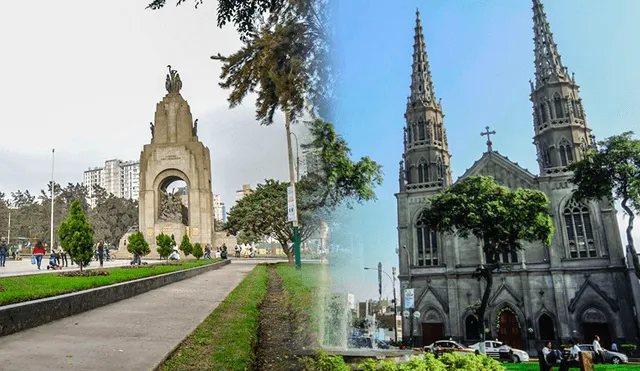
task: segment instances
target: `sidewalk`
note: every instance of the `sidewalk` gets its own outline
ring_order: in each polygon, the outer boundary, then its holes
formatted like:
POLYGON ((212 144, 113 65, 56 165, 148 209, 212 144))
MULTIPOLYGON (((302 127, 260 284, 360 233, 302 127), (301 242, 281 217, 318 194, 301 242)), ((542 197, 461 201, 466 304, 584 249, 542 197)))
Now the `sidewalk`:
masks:
POLYGON ((235 262, 220 269, 208 272, 119 302, 11 335, 0 338, 0 370, 151 370, 170 351, 195 329, 244 277, 252 270, 256 262, 235 262))

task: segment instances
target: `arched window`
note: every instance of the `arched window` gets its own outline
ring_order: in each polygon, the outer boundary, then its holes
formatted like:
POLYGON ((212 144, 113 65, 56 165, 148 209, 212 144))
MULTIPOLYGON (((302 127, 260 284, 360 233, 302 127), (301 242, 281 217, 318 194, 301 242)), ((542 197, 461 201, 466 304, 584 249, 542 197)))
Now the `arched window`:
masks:
POLYGON ((425 140, 425 125, 423 121, 418 121, 418 140, 425 140))
POLYGON ((436 140, 441 142, 443 139, 443 130, 442 125, 436 125, 437 129, 436 128, 437 133, 436 140))
POLYGON ((564 212, 565 222, 569 245, 569 250, 570 258, 581 258, 596 257, 597 255, 594 240, 592 225, 588 208, 585 204, 577 202, 573 197, 565 207, 564 212))
POLYGON ((480 339, 480 335, 479 330, 480 330, 479 325, 477 318, 473 315, 472 316, 471 314, 466 317, 465 322, 465 327, 466 339, 469 340, 478 340, 480 339))
POLYGON ((563 105, 562 99, 559 94, 556 93, 554 97, 554 105, 556 118, 563 118, 564 116, 563 109, 562 105, 563 105))
POLYGON ((424 158, 420 158, 417 168, 418 168, 418 183, 424 183, 429 181, 428 166, 427 162, 424 158))
POLYGON ((444 179, 443 178, 443 165, 442 161, 440 157, 438 157, 437 160, 436 164, 437 172, 437 176, 438 180, 444 179))
POLYGON ((546 123, 547 121, 547 117, 546 110, 544 104, 545 103, 540 103, 540 112, 542 120, 542 123, 546 123))
MULTIPOLYGON (((517 263, 518 261, 517 251, 515 250, 511 250, 513 251, 503 252, 498 254, 498 258, 497 259, 501 263, 517 263)), ((487 263, 494 263, 496 262, 494 258, 485 253, 485 258, 487 263)))
POLYGON ((571 163, 573 162, 573 155, 572 148, 569 142, 564 137, 560 142, 558 148, 559 149, 561 166, 566 166, 571 163))
POLYGON ((417 236, 417 258, 418 266, 438 266, 437 234, 423 223, 422 218, 420 218, 416 224, 417 236))
POLYGON ((408 143, 412 143, 412 133, 411 126, 408 126, 407 131, 407 139, 408 143))
POLYGON ((540 340, 551 341, 556 340, 554 325, 552 320, 550 316, 546 314, 543 314, 539 317, 538 322, 540 340))
POLYGON ((541 155, 544 167, 550 167, 552 166, 550 152, 548 144, 545 141, 542 146, 542 153, 541 155))

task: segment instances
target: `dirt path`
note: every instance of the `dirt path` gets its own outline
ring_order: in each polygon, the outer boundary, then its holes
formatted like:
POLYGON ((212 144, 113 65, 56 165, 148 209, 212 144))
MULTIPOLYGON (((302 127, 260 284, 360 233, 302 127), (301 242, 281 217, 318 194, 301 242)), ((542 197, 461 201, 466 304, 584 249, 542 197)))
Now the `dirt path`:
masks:
POLYGON ((288 306, 288 297, 280 276, 276 273, 275 266, 270 265, 268 271, 268 291, 260 309, 258 340, 256 355, 256 370, 265 371, 279 371, 300 370, 300 366, 294 357, 290 355, 291 351, 295 349, 296 345, 294 339, 294 319, 288 306))

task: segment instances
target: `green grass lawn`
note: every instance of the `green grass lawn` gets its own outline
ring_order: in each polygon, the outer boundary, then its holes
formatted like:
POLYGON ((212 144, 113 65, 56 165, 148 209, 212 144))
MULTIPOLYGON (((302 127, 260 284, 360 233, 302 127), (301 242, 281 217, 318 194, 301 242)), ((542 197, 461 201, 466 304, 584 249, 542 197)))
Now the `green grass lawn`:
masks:
POLYGON ((283 284, 288 292, 290 304, 292 308, 298 315, 299 324, 307 328, 299 328, 298 330, 303 331, 307 329, 311 329, 312 333, 317 335, 319 331, 319 317, 318 304, 321 293, 320 286, 322 281, 323 273, 327 273, 327 266, 313 263, 303 264, 302 269, 298 271, 295 267, 286 263, 282 263, 277 265, 276 271, 283 280, 283 284))
POLYGON ((258 326, 260 312, 259 307, 267 292, 267 269, 265 265, 257 265, 251 272, 197 328, 178 348, 169 359, 160 366, 158 370, 215 370, 242 371, 251 369, 255 357, 254 352, 254 347, 257 342, 258 326))
POLYGON ((222 259, 212 259, 210 260, 184 260, 179 263, 172 263, 168 265, 158 265, 154 267, 150 265, 137 268, 110 268, 104 269, 111 273, 107 276, 81 277, 59 277, 57 273, 1 278, 0 283, 0 305, 4 305, 63 294, 122 282, 186 269, 213 263, 222 259))
MULTIPOLYGON (((539 366, 537 362, 536 363, 530 362, 531 363, 508 364, 504 364, 507 371, 539 371, 539 366)), ((640 370, 640 365, 599 365, 594 365, 596 371, 614 370, 617 371, 636 370, 640 370)), ((574 369, 570 369, 570 371, 579 370, 576 368, 574 369)), ((553 368, 556 370, 558 368, 553 368)))

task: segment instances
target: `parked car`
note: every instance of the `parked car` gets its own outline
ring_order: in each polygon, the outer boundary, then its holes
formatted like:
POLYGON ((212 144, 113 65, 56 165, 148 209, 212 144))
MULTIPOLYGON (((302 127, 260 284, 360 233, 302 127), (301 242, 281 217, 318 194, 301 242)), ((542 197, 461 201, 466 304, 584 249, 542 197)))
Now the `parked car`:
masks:
MULTIPOLYGON (((624 354, 607 350, 603 348, 604 352, 603 357, 605 362, 608 363, 617 364, 628 363, 629 361, 628 357, 624 354)), ((579 344, 578 346, 581 351, 588 352, 593 352, 593 344, 579 344)), ((595 360, 595 353, 593 356, 595 360)))
POLYGON ((465 346, 455 341, 449 340, 439 340, 429 345, 424 347, 424 351, 429 352, 436 354, 444 353, 449 352, 454 352, 465 355, 466 354, 475 354, 475 350, 471 348, 465 346))
MULTIPOLYGON (((517 349, 512 348, 505 344, 499 341, 492 341, 485 341, 485 351, 488 356, 497 360, 500 360, 500 353, 504 353, 509 352, 509 350, 513 351, 513 359, 514 363, 528 362, 530 358, 527 352, 517 349)), ((480 350, 481 343, 476 343, 471 346, 474 350, 480 350)))

